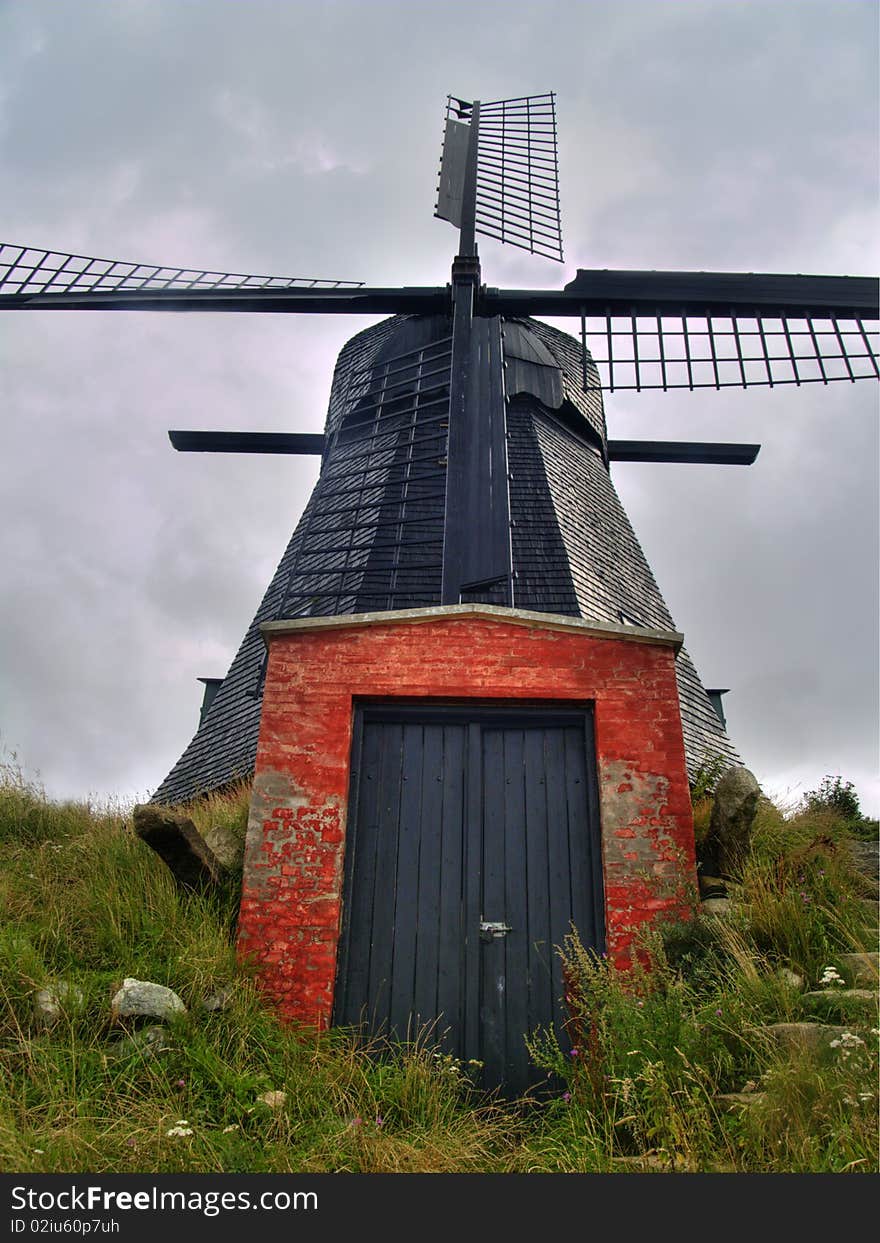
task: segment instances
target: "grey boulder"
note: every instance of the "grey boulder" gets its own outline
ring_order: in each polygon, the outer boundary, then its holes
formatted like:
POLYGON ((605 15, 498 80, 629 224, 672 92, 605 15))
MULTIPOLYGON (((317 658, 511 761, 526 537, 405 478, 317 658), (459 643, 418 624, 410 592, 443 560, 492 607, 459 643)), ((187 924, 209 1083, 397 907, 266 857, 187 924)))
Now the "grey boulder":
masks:
POLYGON ((719 781, 715 791, 708 833, 703 849, 704 858, 713 865, 711 870, 720 877, 735 877, 739 875, 750 844, 751 830, 756 815, 761 792, 757 780, 749 770, 743 767, 734 767, 727 770, 719 781))
POLYGON ((112 999, 112 1011, 114 1019, 134 1017, 147 1017, 164 1020, 186 1012, 186 1006, 178 995, 169 988, 153 983, 126 977, 122 986, 112 999))

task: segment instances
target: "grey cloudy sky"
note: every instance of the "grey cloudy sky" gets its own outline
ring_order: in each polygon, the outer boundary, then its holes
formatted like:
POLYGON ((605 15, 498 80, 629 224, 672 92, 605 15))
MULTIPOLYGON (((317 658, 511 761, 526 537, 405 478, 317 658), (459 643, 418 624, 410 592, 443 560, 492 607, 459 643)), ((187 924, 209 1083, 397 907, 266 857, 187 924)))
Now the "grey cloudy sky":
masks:
MULTIPOLYGON (((554 90, 558 93, 565 266, 480 240, 484 279, 492 285, 559 289, 581 266, 868 274, 878 272, 878 44, 875 0, 469 0, 275 0, 0 0, 0 239, 86 255, 272 275, 338 277, 384 284, 445 284, 457 235, 432 215, 446 92, 489 100, 554 90)), ((0 564, 0 743, 57 796, 150 794, 187 743, 199 717, 199 676, 223 676, 316 479, 315 460, 174 454, 164 433, 170 427, 321 431, 336 352, 364 318, 20 312, 0 321, 0 564)), ((606 404, 612 436, 760 441, 764 447, 753 468, 616 465, 613 476, 674 616, 707 686, 726 686, 729 732, 769 792, 794 798, 832 772, 855 781, 865 808, 878 812, 878 386, 866 382, 742 392, 615 395, 606 404)))

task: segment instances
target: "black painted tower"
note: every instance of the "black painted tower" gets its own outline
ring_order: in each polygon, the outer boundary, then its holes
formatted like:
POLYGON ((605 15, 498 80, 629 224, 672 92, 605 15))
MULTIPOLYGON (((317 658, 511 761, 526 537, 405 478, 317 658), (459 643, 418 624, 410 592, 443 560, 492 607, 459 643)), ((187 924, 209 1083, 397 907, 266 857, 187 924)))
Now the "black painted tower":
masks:
MULTIPOLYGON (((259 625, 269 620, 429 607, 440 603, 483 602, 620 624, 672 630, 675 626, 611 481, 600 387, 584 391, 580 342, 532 318, 479 317, 466 345, 469 379, 480 423, 462 428, 461 445, 450 443, 455 401, 453 316, 396 316, 355 335, 340 352, 331 391, 320 477, 260 606, 223 683, 189 746, 153 796, 155 802, 178 803, 252 773, 260 718, 264 645, 259 625)), ((685 650, 676 659, 683 728, 689 769, 719 754, 734 763, 738 757, 685 650)))

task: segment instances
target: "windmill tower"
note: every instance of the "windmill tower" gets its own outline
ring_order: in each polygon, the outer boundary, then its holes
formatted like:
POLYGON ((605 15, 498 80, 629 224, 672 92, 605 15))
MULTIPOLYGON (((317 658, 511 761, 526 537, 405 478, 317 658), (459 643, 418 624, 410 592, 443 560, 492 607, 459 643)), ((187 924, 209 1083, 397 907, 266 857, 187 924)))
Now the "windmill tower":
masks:
POLYGON ((461 230, 447 287, 386 289, 141 267, 10 248, 0 251, 0 306, 392 313, 345 345, 336 365, 324 435, 171 432, 179 450, 321 453, 320 478, 241 647, 185 752, 153 797, 172 804, 255 774, 239 935, 285 1015, 318 1024, 361 1022, 403 1036, 429 1024, 453 1053, 485 1062, 485 1083, 523 1086, 530 1077, 522 1033, 559 1019, 562 984, 555 949, 573 922, 587 944, 625 959, 637 925, 677 908, 694 866, 687 770, 717 756, 735 764, 738 755, 689 658, 612 484, 613 460, 750 463, 758 447, 608 440, 602 394, 612 390, 817 382, 878 376, 876 357, 864 320, 877 319, 877 282, 854 278, 583 272, 563 291, 496 290, 483 285, 476 233, 562 260, 553 95, 489 103, 449 100, 436 212, 461 230), (534 315, 570 316, 580 323, 580 340, 542 324, 534 315))

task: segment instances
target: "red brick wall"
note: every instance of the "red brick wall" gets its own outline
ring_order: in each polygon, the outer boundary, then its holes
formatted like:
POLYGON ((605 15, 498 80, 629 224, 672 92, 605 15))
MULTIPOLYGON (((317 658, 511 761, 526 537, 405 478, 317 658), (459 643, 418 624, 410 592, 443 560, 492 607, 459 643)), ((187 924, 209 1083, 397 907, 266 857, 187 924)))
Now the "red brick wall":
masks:
POLYGON ((330 1021, 341 910, 344 844, 354 698, 423 698, 593 701, 601 812, 608 953, 623 963, 636 926, 682 906, 687 886, 695 884, 694 841, 672 647, 470 616, 446 616, 416 623, 410 621, 274 633, 271 638, 249 825, 239 931, 239 950, 260 962, 262 983, 286 1017, 325 1027, 330 1021))

